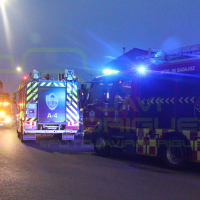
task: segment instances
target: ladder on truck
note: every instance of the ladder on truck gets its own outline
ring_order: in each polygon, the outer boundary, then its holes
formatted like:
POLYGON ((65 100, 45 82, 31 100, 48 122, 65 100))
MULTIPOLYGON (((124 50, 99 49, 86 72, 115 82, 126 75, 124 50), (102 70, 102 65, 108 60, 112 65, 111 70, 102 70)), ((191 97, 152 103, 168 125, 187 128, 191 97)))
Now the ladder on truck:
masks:
POLYGON ((155 64, 159 64, 167 62, 171 62, 179 60, 182 60, 195 59, 200 57, 200 44, 196 44, 198 45, 194 45, 183 47, 170 50, 167 51, 150 48, 148 51, 148 55, 144 57, 138 57, 138 60, 147 63, 155 64))

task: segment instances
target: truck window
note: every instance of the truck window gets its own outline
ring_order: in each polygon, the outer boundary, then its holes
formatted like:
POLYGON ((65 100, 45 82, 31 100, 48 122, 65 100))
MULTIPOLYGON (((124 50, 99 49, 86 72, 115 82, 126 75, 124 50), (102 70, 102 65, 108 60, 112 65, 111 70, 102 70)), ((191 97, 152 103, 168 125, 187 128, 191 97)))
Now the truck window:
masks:
POLYGON ((102 83, 94 83, 89 96, 89 103, 92 104, 96 103, 101 101, 104 95, 104 84, 102 83))
POLYGON ((125 99, 130 96, 131 92, 131 86, 132 80, 120 80, 118 83, 117 90, 116 88, 115 98, 117 98, 120 100, 118 101, 123 101, 125 99))

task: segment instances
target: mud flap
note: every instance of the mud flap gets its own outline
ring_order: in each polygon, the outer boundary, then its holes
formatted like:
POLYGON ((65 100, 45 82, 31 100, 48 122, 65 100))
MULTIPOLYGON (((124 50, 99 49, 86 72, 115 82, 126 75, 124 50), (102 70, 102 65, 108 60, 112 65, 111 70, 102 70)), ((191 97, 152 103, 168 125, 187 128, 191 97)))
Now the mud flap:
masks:
POLYGON ((23 139, 24 141, 31 140, 36 140, 36 134, 32 133, 28 134, 30 133, 25 133, 27 134, 23 134, 23 139))

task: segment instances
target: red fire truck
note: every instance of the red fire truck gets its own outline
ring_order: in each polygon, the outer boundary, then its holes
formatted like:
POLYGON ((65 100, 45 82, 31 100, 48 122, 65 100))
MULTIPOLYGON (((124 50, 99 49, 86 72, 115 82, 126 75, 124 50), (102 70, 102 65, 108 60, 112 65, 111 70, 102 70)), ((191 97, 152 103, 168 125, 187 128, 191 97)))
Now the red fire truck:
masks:
POLYGON ((198 84, 200 77, 200 44, 195 46, 187 47, 167 52, 149 52, 149 56, 139 58, 137 63, 128 71, 114 71, 108 70, 110 74, 104 75, 93 79, 85 107, 83 112, 84 128, 84 142, 93 142, 95 151, 98 155, 105 156, 110 154, 113 150, 118 149, 136 154, 159 157, 163 160, 166 165, 172 168, 178 168, 183 166, 188 161, 200 162, 200 84, 198 84))

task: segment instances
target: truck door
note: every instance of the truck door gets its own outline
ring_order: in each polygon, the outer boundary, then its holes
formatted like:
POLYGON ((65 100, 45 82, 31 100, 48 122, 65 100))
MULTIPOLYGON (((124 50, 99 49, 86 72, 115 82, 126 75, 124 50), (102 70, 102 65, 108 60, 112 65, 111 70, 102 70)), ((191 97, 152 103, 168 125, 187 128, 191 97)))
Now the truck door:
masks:
POLYGON ((132 80, 131 78, 127 79, 123 78, 122 79, 118 79, 114 85, 112 93, 113 99, 109 99, 113 102, 111 104, 110 102, 110 107, 112 108, 110 113, 110 126, 112 129, 112 131, 110 131, 111 137, 113 140, 117 141, 117 144, 121 145, 125 148, 135 152, 136 131, 132 129, 132 122, 134 117, 135 119, 137 112, 136 107, 134 103, 132 98, 133 94, 132 87, 132 80), (111 106, 112 104, 113 103, 113 106, 111 106))
POLYGON ((87 104, 85 109, 84 110, 83 119, 85 128, 90 127, 94 127, 97 123, 102 121, 103 115, 103 102, 105 102, 106 89, 105 84, 103 81, 99 81, 101 82, 96 82, 92 83, 91 88, 86 104, 87 104))

